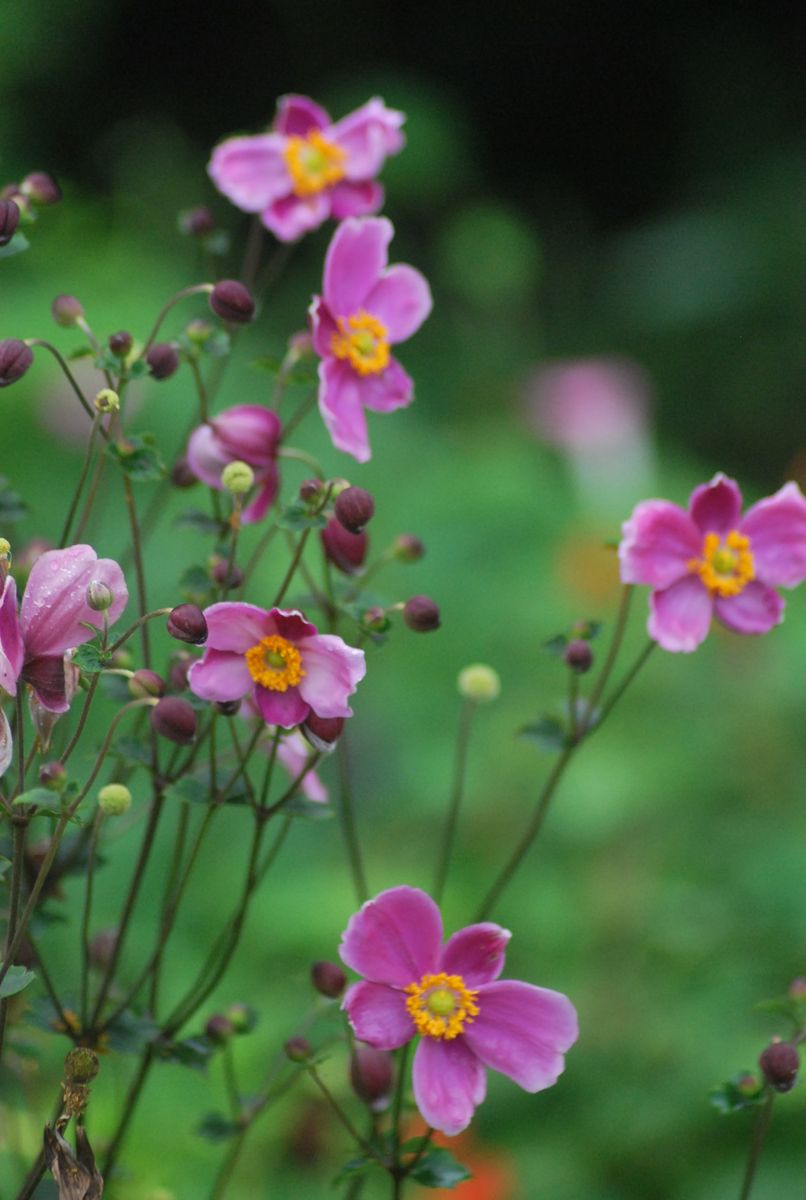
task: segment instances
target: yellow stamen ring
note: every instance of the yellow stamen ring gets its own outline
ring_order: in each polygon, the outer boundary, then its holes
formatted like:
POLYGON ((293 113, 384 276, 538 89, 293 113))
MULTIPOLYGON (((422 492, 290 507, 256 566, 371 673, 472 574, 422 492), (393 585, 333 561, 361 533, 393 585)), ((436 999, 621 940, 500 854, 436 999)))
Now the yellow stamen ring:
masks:
POLYGON ((717 533, 710 532, 705 536, 701 558, 690 559, 687 565, 690 572, 698 574, 709 591, 723 597, 738 596, 755 576, 754 559, 751 551, 749 538, 733 530, 722 540, 717 533))
POLYGON ((478 991, 467 988, 461 975, 435 974, 425 974, 419 984, 413 983, 403 989, 410 995, 406 1001, 406 1007, 419 1033, 437 1039, 452 1040, 462 1033, 466 1024, 470 1024, 479 1013, 479 1008, 476 1002, 478 991))
POLYGON ((299 650, 288 640, 277 635, 266 637, 245 652, 246 663, 251 676, 255 682, 272 691, 284 692, 290 687, 298 685, 306 673, 302 666, 302 659, 299 650))
POLYGON ((295 195, 301 199, 315 195, 340 181, 345 175, 344 162, 347 156, 343 148, 329 141, 319 131, 312 131, 306 137, 290 136, 283 152, 295 195))
POLYGON ((333 334, 331 340, 331 352, 338 358, 347 360, 360 375, 377 374, 384 370, 388 365, 390 358, 389 346, 386 327, 376 318, 362 309, 348 318, 338 318, 338 331, 333 334))

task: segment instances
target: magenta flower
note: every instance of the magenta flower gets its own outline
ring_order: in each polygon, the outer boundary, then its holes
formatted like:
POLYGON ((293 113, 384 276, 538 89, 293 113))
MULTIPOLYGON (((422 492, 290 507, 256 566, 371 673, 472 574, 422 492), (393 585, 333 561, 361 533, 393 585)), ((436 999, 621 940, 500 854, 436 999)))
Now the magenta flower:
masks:
POLYGON ((412 1066, 415 1103, 428 1124, 452 1136, 466 1127, 486 1093, 485 1066, 507 1075, 530 1093, 551 1086, 564 1069, 563 1056, 578 1038, 577 1013, 568 998, 558 992, 517 981, 498 981, 510 932, 492 923, 473 924, 452 935, 443 947, 441 913, 432 899, 420 889, 403 886, 384 891, 366 904, 350 919, 339 950, 343 962, 366 978, 350 986, 343 1003, 357 1038, 378 1049, 394 1050, 421 1034, 412 1066))
POLYGON ((806 500, 795 483, 788 483, 772 496, 760 501, 741 516, 742 498, 737 483, 721 474, 692 491, 687 512, 671 502, 656 500, 641 501, 625 524, 619 552, 623 582, 651 585, 649 635, 669 652, 692 652, 706 637, 714 614, 723 625, 740 634, 763 634, 783 620, 784 601, 774 588, 795 586, 806 579, 806 500))
POLYGON ((281 241, 290 242, 318 227, 331 215, 337 220, 379 211, 383 203, 383 189, 375 179, 388 155, 398 153, 405 141, 400 129, 406 117, 401 113, 387 108, 378 97, 334 124, 326 111, 305 96, 291 95, 281 98, 272 131, 263 135, 230 137, 216 147, 207 169, 216 187, 243 212, 259 213, 263 224, 281 241))
POLYGON ((127 605, 128 593, 121 568, 114 560, 97 558, 95 551, 88 545, 76 545, 64 549, 47 551, 38 558, 32 567, 18 615, 16 601, 16 583, 11 575, 6 578, 0 598, 0 686, 10 695, 16 695, 19 679, 31 685, 39 704, 52 712, 66 712, 69 706, 65 674, 65 653, 93 638, 93 628, 102 629, 105 618, 111 626, 127 605), (105 612, 96 611, 86 602, 89 584, 106 584, 113 597, 111 605, 105 612))
POLYGON ((193 431, 188 442, 187 460, 192 472, 207 485, 219 491, 224 490, 221 480, 222 471, 231 461, 243 461, 254 469, 257 494, 241 515, 242 522, 249 525, 262 519, 276 496, 279 484, 276 458, 281 432, 280 422, 275 412, 257 405, 240 405, 229 408, 193 431))
POLYGON ((387 251, 394 232, 391 223, 384 217, 346 220, 335 231, 326 255, 322 296, 315 297, 311 309, 315 350, 322 359, 319 369, 319 408, 334 445, 363 463, 371 457, 364 408, 384 413, 409 404, 413 397, 413 382, 390 352, 390 346, 409 338, 431 312, 432 300, 428 284, 419 271, 403 263, 387 267, 387 251))
POLYGON ((220 602, 205 609, 208 633, 204 656, 189 669, 188 682, 192 692, 210 701, 231 701, 251 696, 263 721, 289 730, 303 722, 311 710, 321 717, 348 717, 353 714, 346 701, 365 674, 364 651, 350 647, 337 635, 322 634, 297 611, 265 610, 244 602, 220 602))

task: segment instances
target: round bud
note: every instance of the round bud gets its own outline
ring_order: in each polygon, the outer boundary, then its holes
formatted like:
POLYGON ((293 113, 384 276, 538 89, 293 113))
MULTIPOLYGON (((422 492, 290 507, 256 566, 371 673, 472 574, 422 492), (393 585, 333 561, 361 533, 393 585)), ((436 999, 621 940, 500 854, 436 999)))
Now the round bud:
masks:
POLYGON ((5 339, 0 342, 0 387, 8 386, 16 382, 27 372, 33 361, 33 353, 30 347, 20 339, 5 339))
POLYGON ((199 480, 192 470, 186 458, 179 458, 174 464, 171 471, 171 481, 175 487, 182 489, 186 489, 195 485, 199 480))
POLYGON ((86 1084, 96 1077, 100 1068, 98 1057, 94 1051, 86 1047, 76 1047, 67 1054, 64 1065, 64 1075, 65 1081, 71 1084, 86 1084))
POLYGON ((77 298, 71 295, 64 294, 56 297, 52 302, 51 311, 53 318, 58 325, 65 327, 73 327, 84 315, 83 306, 77 298))
POLYGON ((297 1036, 289 1039, 285 1042, 284 1047, 285 1052, 288 1058, 293 1062, 301 1063, 307 1061, 310 1057, 312 1052, 312 1048, 309 1042, 305 1038, 297 1036))
POLYGON ((102 413, 111 413, 118 412, 120 408, 120 401, 118 393, 109 388, 104 388, 97 393, 94 399, 94 406, 97 412, 102 413))
POLYGON ((172 376, 178 369, 180 365, 180 357, 175 347, 170 343, 158 343, 150 347, 146 354, 146 361, 150 370, 150 374, 155 380, 162 381, 172 376))
POLYGON ((425 548, 421 540, 412 534, 401 534, 396 539, 392 548, 393 557, 399 562, 408 563, 417 561, 425 555, 425 548))
POLYGON ((375 510, 374 499, 368 491, 357 487, 349 487, 340 493, 336 500, 334 508, 335 517, 345 529, 354 534, 360 533, 373 515, 375 510))
POLYGON ((213 1042, 217 1044, 223 1044, 232 1036, 234 1031, 231 1021, 223 1014, 215 1014, 207 1020, 205 1027, 205 1032, 208 1038, 213 1042))
POLYGON ((10 559, 11 543, 5 538, 0 537, 0 558, 6 560, 10 559))
POLYGON ((242 569, 236 564, 230 565, 228 559, 220 556, 214 556, 210 561, 209 566, 211 578, 220 587, 230 590, 240 587, 243 581, 244 575, 242 569))
POLYGON ((200 318, 196 318, 188 322, 185 331, 188 338, 195 345, 202 346, 209 340, 213 333, 213 327, 209 322, 200 318))
POLYGON ((439 607, 430 597, 423 595, 411 597, 404 605, 403 614, 404 620, 408 627, 416 632, 428 632, 437 630, 441 624, 439 607))
POLYGON ((161 676, 152 670, 142 667, 135 672, 128 682, 128 689, 131 695, 136 698, 154 697, 158 698, 165 694, 166 685, 161 676))
POLYGON ((186 690, 188 685, 187 678, 189 669, 196 660, 188 654, 174 659, 170 665, 168 678, 171 689, 180 692, 186 690))
POLYGON ((379 1050, 369 1046, 357 1045, 351 1057, 350 1068, 350 1082, 357 1096, 365 1102, 373 1112, 383 1111, 388 1105, 393 1079, 392 1057, 387 1051, 379 1050))
POLYGON ((790 1043, 775 1041, 760 1054, 759 1064, 767 1082, 775 1091, 784 1092, 790 1091, 795 1084, 800 1061, 797 1048, 790 1043))
POLYGON ((66 785, 68 778, 68 772, 64 765, 59 761, 53 761, 45 764, 40 767, 38 775, 39 782, 41 786, 49 790, 57 793, 62 791, 66 785))
POLYGON ((203 644, 207 640, 208 632, 206 619, 203 612, 195 604, 185 603, 175 607, 168 616, 167 625, 167 631, 173 638, 186 643, 197 645, 203 644))
POLYGON ((384 608, 379 606, 373 606, 364 612, 361 619, 361 625, 366 630, 375 633, 382 633, 387 631, 391 627, 391 622, 384 608))
POLYGON ((253 297, 245 286, 236 280, 221 280, 214 286, 209 298, 210 306, 217 316, 228 322, 237 324, 248 323, 253 319, 255 311, 255 303, 253 297))
POLYGON ((30 172, 22 181, 20 185, 21 192, 36 204, 42 206, 48 206, 56 203, 62 199, 62 193, 60 187, 52 176, 44 172, 30 172))
POLYGON ((563 658, 569 669, 579 674, 587 672, 593 664, 593 653, 588 641, 581 639, 569 641, 563 652, 563 658))
POLYGON ((124 358, 128 355, 132 348, 133 342, 133 336, 127 331, 121 331, 111 334, 108 341, 109 350, 118 357, 124 358))
POLYGON ((108 610, 114 602, 114 595, 110 587, 104 582, 100 580, 91 580, 86 589, 86 600, 89 607, 96 612, 103 612, 108 610))
POLYGON ((19 225, 20 209, 13 199, 1 199, 0 204, 0 246, 4 246, 10 242, 19 225))
POLYGON ((215 702, 214 707, 220 714, 226 717, 230 717, 236 715, 240 710, 242 702, 239 698, 238 700, 221 701, 215 702))
POLYGON ((101 788, 98 794, 98 803, 103 813, 108 816, 119 816, 128 811, 132 802, 132 796, 130 790, 125 785, 118 783, 110 783, 101 788))
POLYGON ((184 235, 202 238, 210 234, 215 229, 215 219, 211 210, 206 206, 198 206, 180 213, 179 220, 179 229, 184 235))
POLYGON ((155 706, 151 708, 149 714, 151 725, 159 735, 179 745, 190 745, 195 741, 197 722, 195 710, 187 701, 179 697, 168 696, 160 699, 155 706))
POLYGON ((301 727, 302 732, 311 745, 322 753, 331 751, 343 731, 344 723, 344 718, 324 718, 319 716, 311 710, 301 727))
POLYGON ((348 575, 356 573, 364 563, 368 548, 368 539, 365 533, 354 534, 347 531, 341 523, 334 518, 330 518, 325 528, 320 531, 321 542, 327 558, 336 568, 348 575))
POLYGON ((253 468, 248 464, 240 460, 234 460, 226 465, 222 471, 221 476, 222 487, 234 495, 244 495, 254 486, 255 476, 253 468))
POLYGON ((469 665, 460 671, 457 682, 459 692, 463 697, 476 703, 487 703, 496 700, 500 694, 501 686, 499 675, 493 668, 485 664, 476 663, 469 665))
POLYGON ((322 995, 332 999, 339 997, 343 992, 347 982, 346 973, 337 965, 327 961, 317 961, 311 967, 311 978, 314 988, 322 995))
POLYGON ((757 1076, 751 1073, 748 1073, 741 1076, 736 1083, 737 1090, 744 1096, 754 1096, 760 1091, 762 1086, 757 1076))
POLYGON ((230 1022, 234 1032, 240 1035, 249 1033, 254 1029, 257 1019, 254 1010, 248 1005, 242 1002, 236 1002, 228 1006, 226 1013, 227 1018, 230 1022))
POLYGON ((300 485, 299 490, 300 499, 307 504, 314 504, 321 498, 323 491, 323 485, 321 480, 312 478, 304 480, 300 485))

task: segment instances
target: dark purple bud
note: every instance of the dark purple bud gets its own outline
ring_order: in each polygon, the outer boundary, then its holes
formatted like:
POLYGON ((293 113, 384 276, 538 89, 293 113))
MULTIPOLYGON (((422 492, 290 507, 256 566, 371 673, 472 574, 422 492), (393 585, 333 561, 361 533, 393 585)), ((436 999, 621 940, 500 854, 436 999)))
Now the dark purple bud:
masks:
POLYGON ((195 604, 185 603, 175 607, 168 616, 167 625, 167 632, 176 639, 190 644, 199 645, 205 642, 208 634, 207 623, 202 611, 195 604))
POLYGON ((43 206, 48 206, 59 202, 62 197, 61 189, 53 177, 45 172, 31 172, 23 179, 20 185, 21 192, 28 197, 36 204, 43 206))
POLYGON ((253 319, 255 311, 255 303, 251 294, 245 286, 236 280, 222 280, 217 283, 210 294, 209 302, 212 309, 221 319, 231 323, 248 323, 253 319))
POLYGON ((70 327, 76 324, 84 315, 84 310, 80 301, 72 295, 63 294, 56 297, 52 302, 51 311, 53 318, 59 326, 70 327))
POLYGON ((195 741, 197 721, 195 710, 187 701, 179 697, 167 696, 159 700, 155 706, 150 709, 149 715, 152 726, 158 734, 180 745, 190 745, 195 741))
POLYGON ((198 206, 180 213, 179 220, 179 227, 182 234, 201 238, 211 233, 215 227, 215 219, 211 210, 206 206, 198 206))
POLYGON ((284 1049, 287 1056, 291 1061, 300 1063, 304 1062, 310 1058, 312 1050, 310 1043, 304 1037, 292 1037, 285 1042, 284 1049))
POLYGON ((110 964, 118 941, 118 933, 116 928, 109 928, 100 931, 94 936, 89 946, 90 963, 99 968, 105 968, 110 964))
POLYGON ((312 504, 316 502, 321 498, 323 490, 322 482, 317 479, 313 478, 304 480, 299 487, 299 495, 301 500, 307 504, 312 504))
POLYGON ((425 548, 421 540, 412 534, 402 534, 397 537, 393 546, 393 555, 397 561, 405 563, 416 562, 425 555, 425 548))
POLYGON ((227 559, 217 557, 210 565, 211 578, 220 587, 230 590, 240 587, 243 582, 244 575, 242 569, 235 564, 230 565, 227 559))
POLYGON ((215 1014, 207 1020, 205 1027, 205 1032, 208 1038, 213 1042, 217 1044, 222 1045, 233 1035, 234 1031, 232 1024, 226 1015, 222 1014, 215 1014))
POLYGON ((328 560, 344 574, 354 574, 360 569, 365 560, 368 548, 368 539, 365 533, 354 534, 347 531, 335 517, 329 520, 325 528, 320 531, 321 542, 328 560))
POLYGON ((387 1106, 393 1080, 393 1071, 391 1055, 386 1051, 376 1049, 372 1047, 359 1045, 354 1051, 350 1063, 350 1080, 356 1095, 366 1103, 372 1111, 382 1111, 387 1106))
POLYGON ((67 783, 68 777, 67 768, 59 761, 53 761, 45 764, 39 769, 38 777, 41 785, 49 790, 56 792, 61 792, 67 783))
POLYGON ((169 670, 169 683, 171 688, 175 691, 182 691, 186 690, 188 685, 187 680, 188 672, 193 663, 196 659, 188 655, 175 658, 171 663, 169 670))
POLYGON ((322 995, 332 999, 339 997, 343 992, 347 982, 346 973, 337 965, 327 961, 317 961, 311 967, 311 978, 314 988, 322 995))
POLYGON ((338 495, 334 508, 334 512, 337 519, 346 530, 354 534, 359 534, 372 517, 375 510, 374 499, 368 491, 357 487, 349 487, 338 495))
POLYGON ((133 344, 132 334, 127 331, 120 331, 110 335, 108 340, 109 350, 118 357, 125 358, 129 353, 133 344))
POLYGON ((164 695, 166 690, 166 685, 162 677, 152 670, 141 667, 130 679, 128 687, 131 694, 136 698, 143 698, 149 696, 158 698, 164 695))
POLYGON ((20 209, 13 199, 2 199, 0 203, 0 246, 6 245, 12 238, 19 224, 20 209))
POLYGON ((242 704, 242 700, 232 700, 215 702, 214 707, 219 713, 226 717, 234 716, 239 712, 242 704))
POLYGON ((8 386, 16 382, 27 372, 33 361, 33 353, 30 347, 18 339, 5 339, 0 342, 0 387, 8 386))
POLYGON ((759 1058, 759 1064, 767 1082, 775 1091, 784 1092, 790 1091, 795 1084, 800 1061, 798 1052, 795 1046, 789 1043, 778 1041, 774 1042, 763 1051, 759 1058))
POLYGON ((323 752, 330 752, 343 731, 344 723, 344 718, 325 718, 318 716, 312 709, 301 727, 301 731, 314 748, 323 752))
POLYGON ((441 626, 439 606, 430 597, 423 595, 411 597, 404 605, 403 614, 404 620, 408 627, 416 632, 428 632, 436 630, 441 626))
POLYGON ((581 639, 576 639, 569 642, 564 649, 563 656, 565 662, 569 669, 578 674, 586 673, 593 664, 593 653, 588 641, 581 639))
POLYGON ((150 369, 151 376, 159 382, 172 376, 180 366, 180 357, 175 347, 170 343, 158 343, 150 347, 146 355, 146 360, 150 369))
POLYGON ((171 471, 171 481, 177 488, 186 489, 192 487, 198 482, 198 478, 193 472, 186 458, 180 458, 175 463, 171 471))

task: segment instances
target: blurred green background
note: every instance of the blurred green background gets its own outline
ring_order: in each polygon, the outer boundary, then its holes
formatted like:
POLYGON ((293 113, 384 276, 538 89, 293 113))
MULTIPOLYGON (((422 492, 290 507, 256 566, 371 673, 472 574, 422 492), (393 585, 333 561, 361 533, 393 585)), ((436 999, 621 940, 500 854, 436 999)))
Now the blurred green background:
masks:
MULTIPOLYGON (((748 501, 806 474, 802 417, 806 158, 798 38, 805 20, 785 6, 596 4, 420 7, 235 2, 214 15, 153 3, 3 1, 6 59, 0 83, 0 183, 39 168, 57 173, 66 197, 31 230, 32 250, 2 263, 1 336, 45 336, 67 351, 79 338, 51 324, 48 305, 58 292, 78 294, 99 337, 125 327, 143 339, 162 300, 206 270, 175 226, 179 210, 208 202, 239 248, 247 222, 212 191, 203 168, 216 138, 266 123, 282 91, 310 92, 338 117, 375 92, 408 113, 408 148, 384 170, 388 212, 397 227, 392 259, 415 262, 433 282, 435 313, 400 356, 418 384, 412 408, 371 422, 373 460, 361 468, 331 448, 314 412, 294 440, 377 497, 371 540, 378 551, 403 530, 421 535, 429 551, 420 565, 390 568, 377 587, 391 600, 426 591, 442 605, 443 629, 421 638, 399 627, 383 649, 371 648, 350 731, 358 816, 373 891, 405 881, 427 889, 451 777, 457 670, 472 660, 494 663, 503 679, 502 699, 477 717, 463 826, 444 908, 449 930, 467 922, 525 821, 551 760, 514 734, 519 725, 562 706, 563 670, 541 644, 579 617, 611 621, 618 591, 615 555, 602 547, 639 499, 652 493, 683 502, 692 486, 721 468, 741 479, 748 501), (546 374, 545 368, 583 359, 586 374, 546 374)), ((569 1200, 726 1200, 737 1195, 751 1116, 720 1117, 706 1102, 708 1088, 754 1062, 769 1036, 787 1028, 753 1007, 806 971, 803 889, 805 597, 794 594, 785 626, 758 642, 716 632, 694 657, 657 654, 603 734, 584 750, 559 792, 544 835, 495 915, 514 932, 506 974, 568 992, 580 1011, 581 1037, 556 1088, 532 1098, 497 1077, 473 1127, 476 1150, 491 1147, 517 1179, 511 1195, 569 1200)), ((247 999, 261 1014, 256 1032, 235 1046, 244 1092, 257 1089, 273 1052, 311 1005, 308 963, 333 956, 354 902, 337 822, 299 823, 255 906, 231 973, 206 1010, 247 999)), ((202 1198, 225 1150, 194 1133, 203 1114, 226 1107, 220 1061, 204 1075, 161 1064, 154 1072, 116 1180, 107 1183, 112 1200, 202 1198)), ((81 457, 70 399, 52 363, 39 353, 33 371, 3 397, 7 451, 2 471, 32 506, 14 541, 55 533, 81 457)), ((254 1130, 231 1196, 330 1195, 330 1167, 344 1151, 341 1133, 304 1085, 254 1130)), ((268 401, 271 381, 247 366, 302 327, 330 232, 326 227, 297 247, 228 369, 220 404, 268 401)), ((250 830, 240 808, 206 851, 170 953, 176 994, 235 903, 250 830)), ((0 1197, 20 1169, 10 1145, 34 1152, 67 1041, 34 1033, 35 1050, 0 1129, 0 1197)), ((802 1196, 804 1099, 799 1089, 778 1103, 758 1196, 802 1196)), ((166 384, 138 383, 132 429, 153 431, 171 456, 194 409, 186 369, 166 384)), ((173 604, 179 568, 205 559, 203 538, 171 527, 172 515, 202 498, 172 497, 150 548, 153 604, 173 604)), ((134 810, 110 837, 98 886, 95 927, 114 924, 147 800, 143 780, 134 810)), ((75 979, 80 880, 50 907, 72 916, 40 937, 54 976, 75 979)), ((176 816, 170 813, 128 947, 132 973, 147 953, 176 816)), ((102 1146, 133 1067, 124 1055, 105 1059, 90 1111, 89 1133, 102 1146)), ((113 497, 90 532, 101 554, 119 554, 126 540, 120 507, 113 497)), ((270 557, 249 594, 259 604, 275 591, 286 561, 270 557)), ((335 1054, 325 1074, 349 1104, 343 1059, 335 1054)), ((628 651, 642 646, 644 597, 637 598, 628 651)), ((202 302, 174 311, 165 334, 177 335, 202 302)), ((303 472, 287 467, 282 492, 290 500, 303 472)), ((503 1184, 455 1194, 505 1198, 503 1184)))

